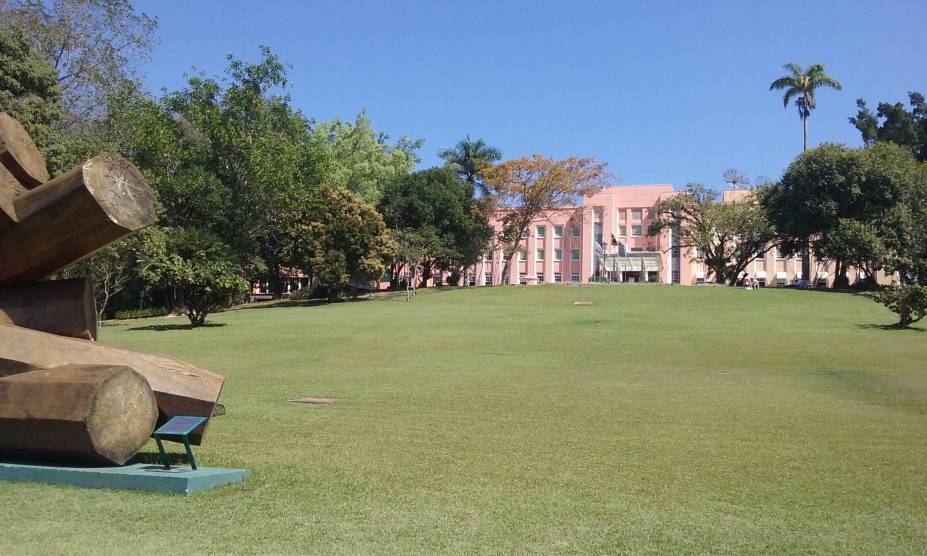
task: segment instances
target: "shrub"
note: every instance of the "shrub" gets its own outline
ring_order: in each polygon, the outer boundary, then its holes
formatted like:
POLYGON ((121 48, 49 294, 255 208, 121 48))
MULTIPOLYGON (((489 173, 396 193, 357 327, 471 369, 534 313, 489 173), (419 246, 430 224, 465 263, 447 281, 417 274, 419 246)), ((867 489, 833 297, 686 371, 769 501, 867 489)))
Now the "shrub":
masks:
POLYGON ((908 285, 908 286, 884 288, 875 295, 875 300, 885 306, 894 313, 898 314, 900 319, 896 326, 904 328, 921 320, 927 315, 927 286, 917 285, 908 285))

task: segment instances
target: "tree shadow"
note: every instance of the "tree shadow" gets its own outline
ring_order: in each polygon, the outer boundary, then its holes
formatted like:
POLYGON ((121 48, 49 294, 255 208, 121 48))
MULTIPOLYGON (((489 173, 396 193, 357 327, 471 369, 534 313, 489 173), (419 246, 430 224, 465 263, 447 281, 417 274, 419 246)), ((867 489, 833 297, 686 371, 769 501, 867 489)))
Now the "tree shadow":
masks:
POLYGON ((910 331, 922 333, 927 332, 927 328, 917 327, 912 326, 908 327, 902 327, 896 324, 883 324, 870 323, 866 324, 856 324, 857 328, 864 329, 877 329, 895 331, 910 331))
POLYGON ((227 326, 227 323, 222 323, 208 322, 196 327, 191 324, 165 324, 131 327, 126 329, 130 331, 155 331, 159 332, 181 330, 192 330, 198 328, 208 328, 223 327, 227 326))
MULTIPOLYGON (((139 452, 128 461, 125 465, 142 464, 150 464, 161 465, 160 456, 158 452, 139 452)), ((166 446, 166 454, 169 465, 174 466, 180 466, 189 465, 188 459, 185 452, 172 452, 168 451, 166 446)), ((183 448, 181 444, 181 449, 183 448)))

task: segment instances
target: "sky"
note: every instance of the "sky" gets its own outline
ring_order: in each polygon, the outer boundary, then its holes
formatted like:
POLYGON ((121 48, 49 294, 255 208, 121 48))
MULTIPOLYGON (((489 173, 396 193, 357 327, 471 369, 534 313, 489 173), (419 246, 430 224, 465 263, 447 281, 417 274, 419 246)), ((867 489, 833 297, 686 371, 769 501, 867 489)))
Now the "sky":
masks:
POLYGON ((794 106, 783 109, 782 94, 767 89, 786 63, 825 63, 827 72, 843 83, 843 91, 822 90, 809 123, 810 145, 831 141, 860 146, 860 134, 847 120, 856 113, 856 98, 865 98, 873 109, 881 101, 906 101, 908 90, 927 91, 927 2, 882 0, 804 1, 504 1, 237 1, 135 0, 136 9, 158 18, 160 43, 140 72, 151 93, 179 89, 190 72, 222 75, 228 53, 249 61, 259 61, 259 45, 266 45, 291 67, 287 91, 295 107, 317 120, 351 119, 364 108, 378 130, 423 141, 421 168, 441 163, 436 153, 469 134, 501 149, 506 159, 539 153, 548 157, 591 156, 607 162, 617 184, 671 183, 678 189, 694 181, 721 189, 724 169, 738 168, 752 177, 778 178, 802 146, 801 124, 794 106))

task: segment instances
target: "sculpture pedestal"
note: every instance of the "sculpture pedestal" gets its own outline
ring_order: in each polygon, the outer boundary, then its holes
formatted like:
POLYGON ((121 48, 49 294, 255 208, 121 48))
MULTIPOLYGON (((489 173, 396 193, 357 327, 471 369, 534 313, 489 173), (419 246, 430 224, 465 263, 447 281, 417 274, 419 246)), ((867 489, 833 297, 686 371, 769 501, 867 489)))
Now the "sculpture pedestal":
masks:
POLYGON ((0 480, 41 482, 51 484, 62 484, 90 488, 108 488, 151 491, 186 495, 223 485, 241 482, 250 475, 250 470, 204 467, 193 470, 188 467, 175 467, 166 471, 158 464, 137 464, 120 467, 74 467, 0 462, 0 480))

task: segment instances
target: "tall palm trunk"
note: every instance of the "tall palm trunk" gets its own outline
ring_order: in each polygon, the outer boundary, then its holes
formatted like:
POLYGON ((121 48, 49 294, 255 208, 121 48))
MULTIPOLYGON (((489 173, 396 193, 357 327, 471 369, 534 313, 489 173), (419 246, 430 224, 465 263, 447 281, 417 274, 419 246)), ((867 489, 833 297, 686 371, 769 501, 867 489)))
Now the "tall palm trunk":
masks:
MULTIPOLYGON (((811 261, 810 238, 806 238, 803 248, 802 265, 802 277, 803 279, 813 283, 813 280, 810 275, 811 271, 811 261)), ((807 151, 808 145, 808 116, 802 113, 803 137, 803 153, 807 151)))

